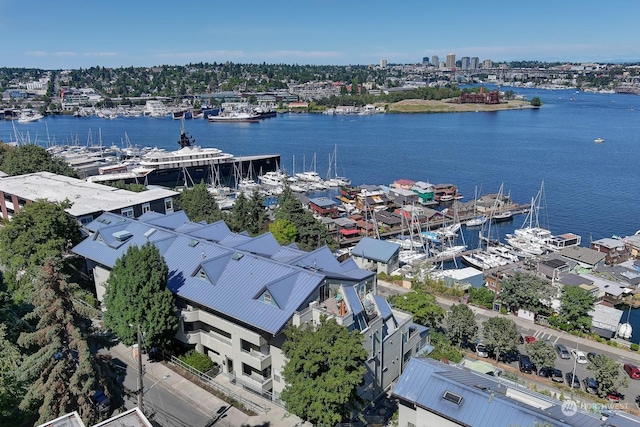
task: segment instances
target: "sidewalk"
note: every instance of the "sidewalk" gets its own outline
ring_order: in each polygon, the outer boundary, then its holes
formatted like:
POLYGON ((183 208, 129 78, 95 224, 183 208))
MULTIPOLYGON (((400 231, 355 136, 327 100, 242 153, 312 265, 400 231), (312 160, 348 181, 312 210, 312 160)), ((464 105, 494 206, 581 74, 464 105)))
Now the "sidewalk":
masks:
MULTIPOLYGON (((162 386, 172 391, 175 395, 179 396, 203 413, 208 414, 215 420, 218 409, 229 406, 229 404, 198 385, 188 380, 163 364, 158 362, 150 363, 146 354, 142 354, 146 380, 153 380, 151 384, 161 382, 162 386)), ((224 419, 213 425, 241 427, 257 427, 270 426, 294 427, 304 425, 304 421, 271 402, 230 383, 226 375, 219 375, 215 380, 225 387, 231 389, 237 394, 264 407, 268 408, 268 412, 250 416, 234 407, 229 408, 225 413, 224 419)), ((133 370, 137 372, 137 361, 133 356, 133 351, 131 347, 127 347, 120 343, 111 349, 112 354, 128 364, 133 370)))

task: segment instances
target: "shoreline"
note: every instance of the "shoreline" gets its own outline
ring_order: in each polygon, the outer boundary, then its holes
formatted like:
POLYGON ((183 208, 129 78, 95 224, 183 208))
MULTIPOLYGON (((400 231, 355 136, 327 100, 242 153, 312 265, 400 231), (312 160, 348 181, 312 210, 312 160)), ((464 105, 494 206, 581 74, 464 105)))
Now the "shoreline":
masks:
POLYGON ((451 99, 443 100, 424 100, 410 99, 391 104, 381 104, 387 107, 387 113, 397 114, 408 113, 425 113, 429 114, 434 113, 451 113, 474 112, 491 112, 509 110, 513 110, 532 109, 539 108, 532 105, 529 101, 519 100, 514 100, 502 101, 498 104, 490 104, 468 103, 461 104, 453 102, 451 99))

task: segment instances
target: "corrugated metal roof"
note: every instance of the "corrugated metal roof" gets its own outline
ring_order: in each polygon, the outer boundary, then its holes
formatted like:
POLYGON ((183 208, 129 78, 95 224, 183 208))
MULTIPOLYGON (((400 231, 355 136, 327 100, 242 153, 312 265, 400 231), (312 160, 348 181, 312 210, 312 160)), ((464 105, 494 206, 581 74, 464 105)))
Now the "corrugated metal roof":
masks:
POLYGON ((149 220, 143 220, 148 224, 172 230, 174 230, 186 223, 190 222, 185 212, 183 211, 178 211, 176 212, 159 217, 149 220))
POLYGON ((400 246, 397 244, 367 237, 365 237, 351 250, 351 254, 354 255, 373 260, 383 262, 389 262, 394 255, 399 252, 400 246))
POLYGON ((374 299, 376 306, 377 306, 381 316, 384 320, 386 320, 392 317, 393 315, 391 308, 389 304, 385 298, 380 296, 374 295, 374 299))
POLYGON ((458 422, 479 427, 511 426, 515 425, 526 426, 548 423, 555 426, 578 426, 593 427, 605 425, 594 415, 579 411, 570 416, 562 414, 562 403, 524 388, 509 386, 488 375, 477 373, 430 359, 413 358, 409 362, 393 391, 394 395, 435 413, 443 415, 458 422), (458 404, 442 398, 447 391, 463 398, 458 404))
POLYGON ((356 291, 353 286, 344 285, 342 287, 344 294, 345 299, 353 314, 353 317, 355 317, 359 314, 364 311, 364 309, 361 303, 356 291))
MULTIPOLYGON (((294 313, 304 308, 317 297, 317 289, 328 276, 357 281, 372 276, 372 272, 358 269, 353 262, 338 262, 330 250, 326 246, 309 253, 299 250, 295 246, 279 247, 272 235, 268 234, 253 238, 247 235, 230 233, 225 224, 219 223, 197 227, 185 220, 184 214, 160 218, 156 215, 148 215, 151 223, 105 214, 101 217, 111 219, 109 224, 101 223, 95 228, 101 231, 86 239, 73 248, 74 252, 105 266, 112 267, 131 245, 141 246, 151 241, 164 257, 169 269, 168 288, 178 296, 275 335, 284 327, 294 313), (111 241, 115 230, 128 230, 132 235, 117 248, 109 247, 99 237, 111 241), (279 307, 274 306, 258 299, 267 288, 279 307), (225 236, 220 243, 211 242, 201 237, 225 236), (189 234, 181 234, 173 229, 189 229, 189 234), (203 279, 198 272, 202 269, 207 276, 203 279)), ((357 295, 352 304, 357 308, 358 301, 357 295)))
POLYGON ((199 228, 193 230, 187 233, 192 236, 216 242, 220 241, 232 233, 231 231, 225 222, 221 220, 211 224, 205 225, 199 228))

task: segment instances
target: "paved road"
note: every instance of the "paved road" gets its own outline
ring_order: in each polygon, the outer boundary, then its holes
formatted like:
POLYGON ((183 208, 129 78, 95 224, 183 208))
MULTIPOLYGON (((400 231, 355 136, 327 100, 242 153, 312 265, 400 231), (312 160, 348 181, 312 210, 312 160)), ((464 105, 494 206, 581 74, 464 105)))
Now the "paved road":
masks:
MULTIPOLYGON (((616 348, 603 344, 577 337, 536 324, 528 320, 514 316, 509 316, 517 325, 523 336, 530 335, 539 340, 547 340, 554 344, 564 344, 569 351, 576 348, 584 353, 593 352, 606 355, 620 363, 620 369, 623 375, 627 376, 622 369, 623 363, 632 363, 640 366, 640 355, 621 348, 616 348)), ((586 370, 586 364, 580 364, 574 363, 574 359, 558 359, 556 365, 563 373, 572 371, 575 364, 576 368, 576 374, 581 382, 587 376, 593 377, 592 373, 586 370)), ((619 391, 626 396, 622 403, 635 408, 635 397, 640 394, 640 380, 633 380, 629 379, 629 387, 619 391)), ((410 291, 399 286, 378 281, 378 292, 385 297, 405 293, 410 291)), ((490 317, 501 316, 499 313, 481 308, 470 306, 476 315, 479 324, 490 317)), ((447 309, 453 304, 458 302, 438 297, 438 302, 443 308, 447 309)), ((519 349, 521 353, 526 353, 525 345, 521 345, 519 349)), ((512 362, 510 366, 517 368, 517 362, 512 362)), ((533 379, 526 374, 521 374, 526 379, 533 379)))

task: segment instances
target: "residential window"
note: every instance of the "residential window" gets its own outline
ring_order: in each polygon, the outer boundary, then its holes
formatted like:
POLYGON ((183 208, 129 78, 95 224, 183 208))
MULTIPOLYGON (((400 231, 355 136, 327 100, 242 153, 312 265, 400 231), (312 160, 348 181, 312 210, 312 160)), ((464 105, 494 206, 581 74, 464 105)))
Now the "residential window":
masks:
POLYGON ((173 209, 173 200, 170 198, 168 198, 164 200, 165 206, 165 211, 172 211, 173 209))
POLYGON ((93 217, 91 215, 87 215, 87 216, 80 217, 79 220, 80 224, 85 225, 86 225, 93 221, 93 217))
POLYGON ((126 217, 132 218, 134 216, 134 212, 133 207, 129 207, 121 210, 121 214, 126 217))
POLYGON ((145 203, 143 204, 142 205, 142 212, 143 214, 151 210, 150 207, 150 203, 145 203))

